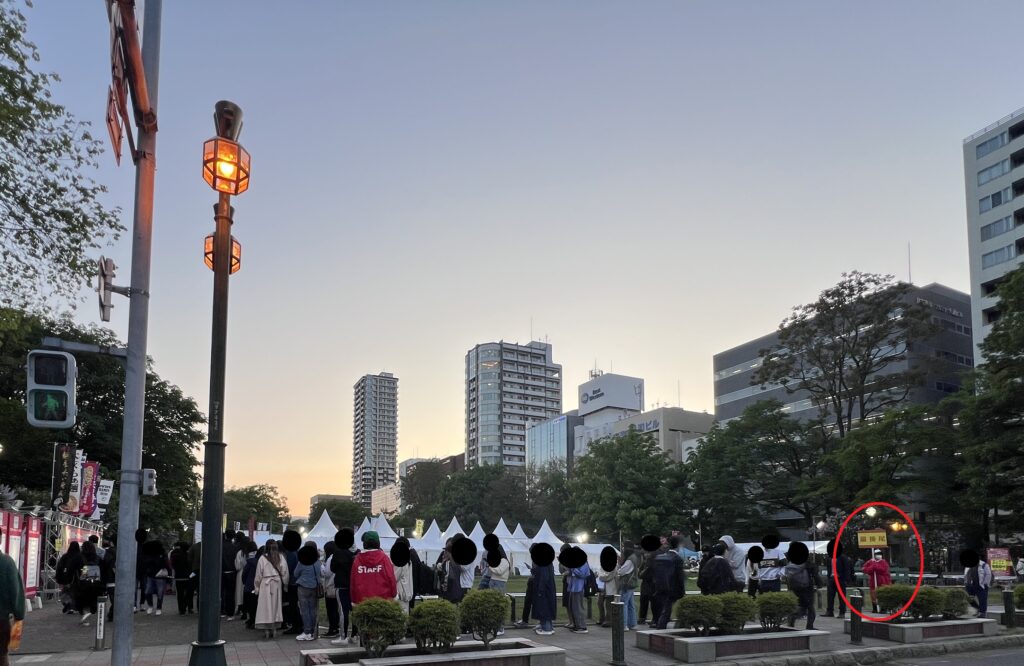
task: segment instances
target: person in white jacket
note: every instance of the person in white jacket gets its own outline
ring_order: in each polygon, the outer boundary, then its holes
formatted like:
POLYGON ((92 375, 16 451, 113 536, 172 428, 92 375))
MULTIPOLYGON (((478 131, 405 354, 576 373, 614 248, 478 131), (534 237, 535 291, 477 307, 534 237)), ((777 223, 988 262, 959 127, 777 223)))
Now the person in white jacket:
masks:
POLYGON ((407 615, 410 610, 410 603, 414 595, 413 570, 410 551, 410 542, 404 537, 398 537, 390 552, 390 558, 394 567, 397 591, 396 598, 407 615))
POLYGON ((732 536, 725 535, 720 538, 719 542, 725 546, 726 551, 724 557, 729 563, 732 570, 736 585, 736 591, 743 591, 746 584, 746 572, 745 567, 746 553, 737 546, 732 536))
MULTIPOLYGON (((490 578, 488 589, 496 590, 504 595, 511 570, 512 565, 510 560, 501 546, 498 544, 496 548, 487 551, 486 556, 486 560, 490 574, 490 578)), ((498 629, 497 635, 500 636, 504 634, 504 619, 498 629)))
POLYGON ((599 587, 603 584, 603 592, 599 594, 600 614, 601 621, 599 623, 601 627, 610 627, 611 613, 611 605, 618 593, 618 553, 610 546, 606 546, 602 551, 600 557, 600 567, 597 572, 598 583, 599 587))

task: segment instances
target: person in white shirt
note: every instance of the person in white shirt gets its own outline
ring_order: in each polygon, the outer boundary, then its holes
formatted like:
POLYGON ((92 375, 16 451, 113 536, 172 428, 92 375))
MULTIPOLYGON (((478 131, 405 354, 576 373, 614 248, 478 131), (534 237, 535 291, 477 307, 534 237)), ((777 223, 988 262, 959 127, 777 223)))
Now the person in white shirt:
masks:
POLYGON ((984 558, 972 551, 966 551, 961 557, 962 563, 966 565, 964 573, 965 589, 968 594, 977 598, 977 603, 972 602, 971 606, 976 606, 978 610, 977 618, 986 618, 989 588, 994 578, 991 568, 984 558))

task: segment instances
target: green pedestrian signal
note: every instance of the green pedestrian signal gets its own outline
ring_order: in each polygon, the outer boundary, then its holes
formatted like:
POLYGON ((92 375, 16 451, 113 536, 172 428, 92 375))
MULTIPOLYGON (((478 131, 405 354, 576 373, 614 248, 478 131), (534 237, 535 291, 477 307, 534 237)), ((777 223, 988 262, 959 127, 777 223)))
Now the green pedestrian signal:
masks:
POLYGON ((52 351, 32 350, 28 357, 27 412, 29 424, 37 427, 63 429, 73 427, 76 419, 76 397, 77 365, 74 357, 70 353, 52 351))

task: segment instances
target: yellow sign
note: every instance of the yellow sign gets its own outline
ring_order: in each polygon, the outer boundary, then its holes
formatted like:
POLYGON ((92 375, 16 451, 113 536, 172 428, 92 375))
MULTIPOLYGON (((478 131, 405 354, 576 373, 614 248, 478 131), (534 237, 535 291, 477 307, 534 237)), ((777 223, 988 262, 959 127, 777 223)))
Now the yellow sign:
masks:
POLYGON ((885 530, 868 530, 857 532, 858 548, 887 548, 887 534, 885 530))
POLYGON ((414 534, 415 538, 422 538, 424 526, 424 519, 416 519, 415 524, 415 530, 414 534))

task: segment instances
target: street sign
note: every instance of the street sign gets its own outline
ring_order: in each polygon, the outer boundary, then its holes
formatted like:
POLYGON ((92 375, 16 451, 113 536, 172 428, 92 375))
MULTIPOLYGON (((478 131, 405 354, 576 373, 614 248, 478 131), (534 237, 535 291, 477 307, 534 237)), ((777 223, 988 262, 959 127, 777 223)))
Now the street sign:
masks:
MULTIPOLYGON (((110 27, 110 57, 112 82, 108 89, 107 111, 106 120, 116 161, 119 166, 122 140, 126 134, 128 140, 130 152, 133 162, 138 160, 131 130, 132 124, 128 109, 129 83, 132 79, 130 70, 125 37, 125 22, 120 3, 115 0, 107 0, 106 4, 110 27)), ((136 28, 133 15, 129 23, 132 30, 136 28)))
POLYGON ((118 167, 120 162, 123 131, 121 120, 113 85, 108 88, 108 94, 106 116, 106 122, 113 152, 118 167))
POLYGON ((887 532, 884 530, 863 530, 857 532, 858 547, 867 549, 876 548, 887 548, 887 532))

